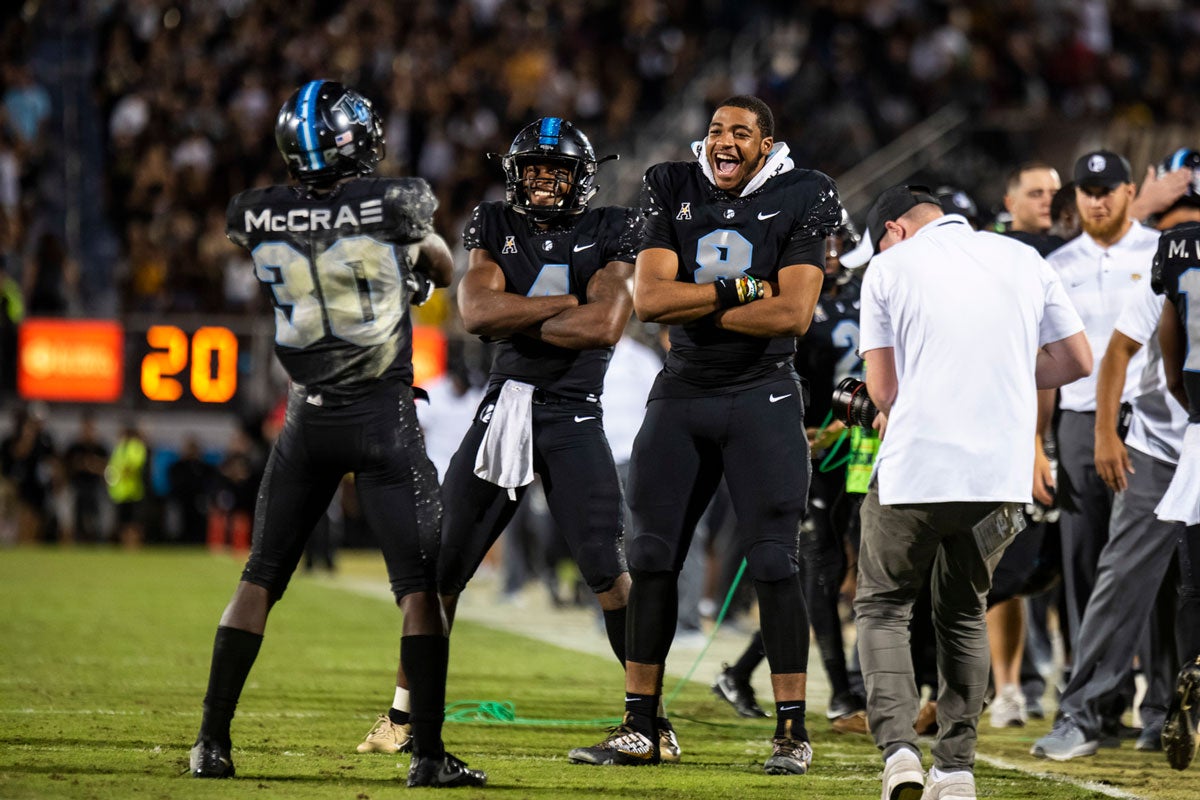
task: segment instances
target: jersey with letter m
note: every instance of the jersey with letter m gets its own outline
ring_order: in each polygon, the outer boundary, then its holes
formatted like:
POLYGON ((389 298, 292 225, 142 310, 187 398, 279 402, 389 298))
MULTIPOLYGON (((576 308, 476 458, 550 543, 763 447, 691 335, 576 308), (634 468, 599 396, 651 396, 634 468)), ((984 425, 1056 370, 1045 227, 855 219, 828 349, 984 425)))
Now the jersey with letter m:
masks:
POLYGON ((1186 222, 1171 228, 1161 235, 1152 268, 1152 286, 1157 293, 1164 294, 1174 306, 1185 329, 1186 338, 1183 371, 1184 386, 1188 401, 1188 423, 1200 423, 1200 222, 1186 222))
MULTIPOLYGON (((662 248, 674 251, 679 257, 678 281, 701 284, 745 275, 775 281, 781 268, 806 263, 823 269, 825 261, 825 238, 840 223, 841 207, 835 185, 829 177, 815 170, 793 169, 771 177, 761 187, 744 197, 736 197, 715 187, 695 162, 667 162, 650 167, 644 178, 642 203, 645 220, 640 250, 662 248)), ((796 351, 795 337, 760 338, 718 328, 710 315, 670 329, 671 347, 656 396, 664 394, 664 380, 687 394, 694 390, 734 390, 767 381, 792 360, 796 351)))
POLYGON ((256 276, 275 307, 275 353, 292 380, 311 395, 319 395, 324 403, 342 404, 368 393, 380 380, 412 383, 412 333, 405 276, 412 268, 411 246, 433 232, 432 215, 438 204, 427 183, 421 178, 385 179, 367 178, 348 181, 329 193, 316 193, 290 185, 247 190, 234 197, 227 209, 228 238, 251 252, 256 276))

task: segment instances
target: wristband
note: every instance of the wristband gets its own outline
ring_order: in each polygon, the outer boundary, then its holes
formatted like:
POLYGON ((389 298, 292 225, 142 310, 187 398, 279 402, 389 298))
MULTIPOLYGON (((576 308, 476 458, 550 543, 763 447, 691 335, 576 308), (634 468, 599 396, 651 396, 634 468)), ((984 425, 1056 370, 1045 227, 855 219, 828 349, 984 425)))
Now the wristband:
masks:
POLYGON ((722 278, 714 282, 718 302, 721 308, 725 308, 750 302, 763 298, 765 293, 763 282, 751 276, 742 276, 737 278, 722 278))

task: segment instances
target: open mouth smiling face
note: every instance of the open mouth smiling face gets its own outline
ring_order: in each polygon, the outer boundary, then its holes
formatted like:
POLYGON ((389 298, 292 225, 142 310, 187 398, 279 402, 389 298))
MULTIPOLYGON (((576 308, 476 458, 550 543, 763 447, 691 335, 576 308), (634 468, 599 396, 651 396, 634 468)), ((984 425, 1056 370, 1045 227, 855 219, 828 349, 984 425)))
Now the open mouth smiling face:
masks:
POLYGON ((548 164, 531 164, 524 167, 522 177, 530 203, 537 206, 550 207, 561 205, 570 192, 572 174, 570 170, 560 165, 548 164))
POLYGON ((737 191, 746 185, 762 166, 766 154, 770 152, 774 140, 762 137, 754 112, 738 107, 722 107, 717 109, 710 123, 705 144, 706 153, 717 187, 725 191, 737 191))

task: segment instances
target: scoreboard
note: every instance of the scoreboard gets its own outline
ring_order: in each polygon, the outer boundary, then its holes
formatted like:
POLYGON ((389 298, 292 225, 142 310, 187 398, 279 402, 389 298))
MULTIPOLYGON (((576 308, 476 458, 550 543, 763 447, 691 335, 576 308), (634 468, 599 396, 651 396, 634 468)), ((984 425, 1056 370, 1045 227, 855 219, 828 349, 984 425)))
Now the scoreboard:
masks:
MULTIPOLYGON (((178 316, 132 316, 117 320, 87 320, 56 318, 30 318, 22 322, 18 330, 17 392, 25 400, 115 405, 128 409, 168 409, 241 411, 272 406, 286 386, 286 378, 273 355, 274 325, 270 318, 178 316)), ((417 385, 443 373, 446 365, 446 338, 438 328, 413 326, 414 371, 417 385)))

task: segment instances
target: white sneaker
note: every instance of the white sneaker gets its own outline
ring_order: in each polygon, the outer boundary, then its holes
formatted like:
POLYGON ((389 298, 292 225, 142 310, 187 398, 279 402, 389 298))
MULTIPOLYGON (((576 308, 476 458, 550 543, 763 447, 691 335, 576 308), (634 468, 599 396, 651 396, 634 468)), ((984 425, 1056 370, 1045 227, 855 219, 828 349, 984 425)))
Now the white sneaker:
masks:
POLYGON ((942 773, 934 781, 934 770, 931 770, 923 793, 920 800, 977 800, 976 790, 973 775, 970 771, 958 771, 942 773))
POLYGON ((886 760, 883 774, 881 800, 921 800, 924 782, 924 774, 920 757, 910 749, 905 747, 898 750, 886 760))
POLYGON ((994 728, 1021 727, 1025 725, 1027 718, 1026 701, 1019 685, 1006 685, 997 695, 990 706, 990 725, 994 728))

